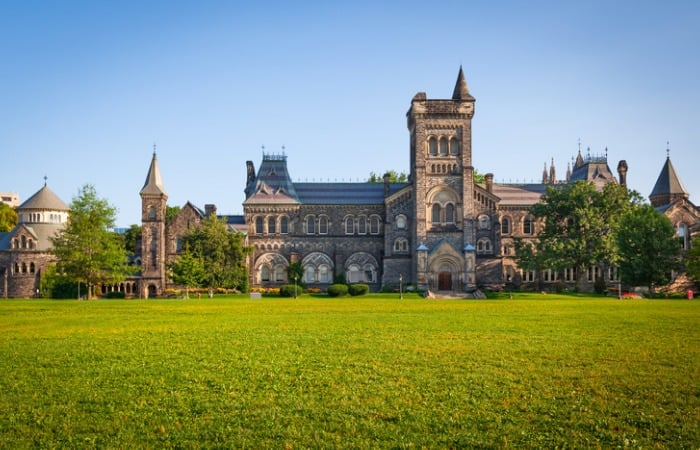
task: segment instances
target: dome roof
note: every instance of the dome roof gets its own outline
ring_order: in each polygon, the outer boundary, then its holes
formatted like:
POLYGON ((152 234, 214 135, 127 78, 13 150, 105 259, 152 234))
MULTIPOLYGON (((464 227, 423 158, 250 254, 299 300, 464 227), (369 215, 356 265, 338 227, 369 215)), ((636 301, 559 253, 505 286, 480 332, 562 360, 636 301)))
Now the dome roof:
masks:
POLYGON ((69 211, 69 207, 52 191, 45 185, 41 189, 19 206, 17 210, 39 210, 62 211, 69 211))

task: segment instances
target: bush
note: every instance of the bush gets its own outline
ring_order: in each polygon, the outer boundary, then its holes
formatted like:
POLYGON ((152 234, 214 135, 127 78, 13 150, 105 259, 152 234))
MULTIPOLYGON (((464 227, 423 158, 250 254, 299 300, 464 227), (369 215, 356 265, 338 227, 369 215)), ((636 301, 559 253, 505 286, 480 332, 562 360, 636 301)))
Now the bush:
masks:
POLYGON ((280 286, 279 291, 279 295, 282 297, 295 297, 295 290, 296 292, 296 296, 300 296, 303 291, 301 287, 297 285, 296 286, 292 284, 289 284, 280 286))
POLYGON ((329 297, 337 297, 344 296, 348 294, 348 286, 344 284, 333 284, 331 285, 330 285, 327 291, 329 297))
POLYGON ((356 283, 358 284, 353 284, 348 287, 348 291, 351 296, 358 296, 367 294, 369 291, 369 286, 366 284, 356 283))

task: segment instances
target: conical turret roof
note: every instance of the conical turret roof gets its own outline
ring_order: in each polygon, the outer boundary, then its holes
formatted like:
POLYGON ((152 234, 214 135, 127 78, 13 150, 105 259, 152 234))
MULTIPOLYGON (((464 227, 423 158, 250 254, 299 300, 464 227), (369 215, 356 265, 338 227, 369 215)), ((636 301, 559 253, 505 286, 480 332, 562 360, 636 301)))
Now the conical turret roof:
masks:
POLYGON ((682 184, 672 164, 668 155, 666 161, 662 169, 651 193, 649 197, 651 202, 656 206, 670 203, 680 198, 688 199, 689 195, 682 184))
POLYGON ((45 184, 42 188, 19 206, 17 210, 38 210, 61 211, 68 211, 69 207, 45 184))
POLYGON ((474 98, 469 92, 463 71, 462 66, 460 66, 459 72, 456 84, 453 93, 452 100, 469 100, 473 102, 474 98))
POLYGON ((163 195, 167 196, 157 161, 156 153, 154 151, 152 159, 144 185, 140 192, 141 195, 163 195))

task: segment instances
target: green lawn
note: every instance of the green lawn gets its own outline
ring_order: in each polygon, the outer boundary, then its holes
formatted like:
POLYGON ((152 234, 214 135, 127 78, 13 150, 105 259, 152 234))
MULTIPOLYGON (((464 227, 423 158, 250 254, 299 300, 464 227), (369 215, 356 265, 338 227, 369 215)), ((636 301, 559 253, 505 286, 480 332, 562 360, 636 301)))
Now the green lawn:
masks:
POLYGON ((626 447, 695 448, 700 447, 700 302, 684 300, 622 300, 534 294, 494 300, 425 300, 411 295, 401 302, 396 295, 336 299, 318 298, 250 300, 242 297, 193 300, 0 301, 0 448, 50 447, 149 448, 161 447, 312 448, 626 447))

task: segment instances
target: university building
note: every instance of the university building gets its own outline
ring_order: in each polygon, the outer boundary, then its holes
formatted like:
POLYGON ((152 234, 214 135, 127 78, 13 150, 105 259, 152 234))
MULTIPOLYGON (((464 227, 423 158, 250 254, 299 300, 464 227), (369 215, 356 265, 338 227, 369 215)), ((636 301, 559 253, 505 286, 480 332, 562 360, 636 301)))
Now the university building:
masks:
MULTIPOLYGON (((386 178, 383 183, 293 182, 287 166, 287 155, 264 154, 258 168, 248 160, 243 215, 218 215, 215 205, 205 205, 203 210, 187 202, 173 220, 166 220, 167 193, 154 152, 140 196, 142 207, 142 238, 136 261, 142 266, 140 275, 118 285, 102 289, 123 291, 127 296, 146 297, 162 296, 172 286, 167 274, 168 263, 181 252, 181 239, 190 227, 199 225, 207 216, 215 215, 233 231, 244 232, 253 251, 248 260, 250 286, 272 287, 295 282, 288 279, 287 270, 291 263, 301 263, 305 285, 324 289, 340 277, 350 283, 365 282, 374 291, 406 285, 437 292, 465 295, 478 288, 533 287, 538 274, 520 271, 514 259, 514 239, 535 239, 542 225, 529 214, 530 207, 538 202, 548 186, 586 180, 601 187, 607 183, 626 184, 628 164, 621 160, 616 167, 617 176, 610 170, 606 156, 582 155, 580 151, 562 179, 557 178, 554 162, 543 170, 541 183, 517 184, 496 183, 491 172, 477 183, 472 156, 472 121, 475 111, 475 99, 470 93, 461 67, 450 99, 430 99, 421 91, 412 98, 406 117, 409 136, 410 169, 408 182, 395 183, 386 178)), ((45 187, 19 207, 20 223, 10 233, 0 233, 0 297, 31 297, 38 287, 42 271, 51 260, 48 237, 60 228, 67 218, 67 206, 45 187)), ((668 157, 649 198, 653 205, 672 220, 685 249, 700 231, 700 210, 691 202, 668 157)), ((616 268, 598 265, 579 275, 572 270, 541 273, 544 283, 562 283, 573 287, 577 274, 591 290, 598 276, 610 283, 617 283, 616 268)))

